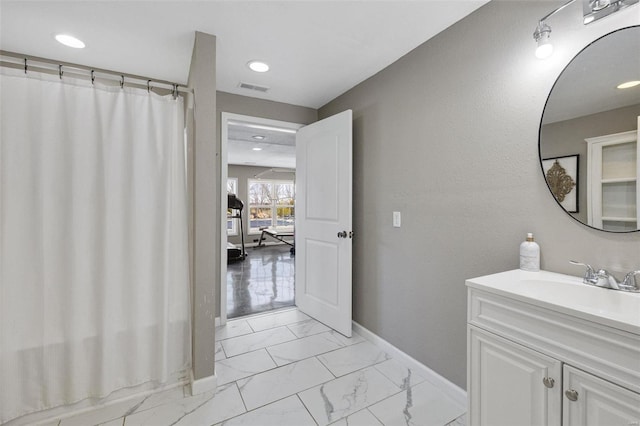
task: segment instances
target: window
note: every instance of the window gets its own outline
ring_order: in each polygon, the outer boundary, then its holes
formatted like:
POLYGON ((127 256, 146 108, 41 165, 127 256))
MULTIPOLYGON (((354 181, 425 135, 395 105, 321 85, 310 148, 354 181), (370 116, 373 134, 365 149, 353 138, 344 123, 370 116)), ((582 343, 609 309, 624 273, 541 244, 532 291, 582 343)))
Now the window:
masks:
POLYGON ((292 230, 294 225, 295 217, 295 189, 293 181, 259 180, 248 180, 249 192, 249 233, 259 233, 261 227, 270 227, 280 230, 292 230))
MULTIPOLYGON (((227 209, 227 235, 231 236, 238 235, 238 220, 230 217, 235 213, 231 209, 227 209)), ((237 194, 238 188, 238 178, 228 178, 227 183, 227 194, 237 194)))

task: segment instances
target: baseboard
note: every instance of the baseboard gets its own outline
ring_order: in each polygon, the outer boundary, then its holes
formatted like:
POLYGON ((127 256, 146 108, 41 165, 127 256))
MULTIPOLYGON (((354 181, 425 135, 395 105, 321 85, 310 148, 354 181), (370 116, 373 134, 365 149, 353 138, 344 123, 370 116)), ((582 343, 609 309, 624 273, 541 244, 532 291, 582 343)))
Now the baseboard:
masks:
POLYGON ((426 366, 394 346, 385 340, 354 321, 353 322, 353 331, 360 335, 386 352, 393 358, 398 359, 417 373, 425 377, 428 381, 439 389, 448 396, 461 407, 467 410, 467 392, 426 366))
POLYGON ((194 379, 192 370, 190 374, 190 384, 191 396, 196 395, 211 391, 215 391, 217 388, 217 377, 215 374, 199 379, 194 379))

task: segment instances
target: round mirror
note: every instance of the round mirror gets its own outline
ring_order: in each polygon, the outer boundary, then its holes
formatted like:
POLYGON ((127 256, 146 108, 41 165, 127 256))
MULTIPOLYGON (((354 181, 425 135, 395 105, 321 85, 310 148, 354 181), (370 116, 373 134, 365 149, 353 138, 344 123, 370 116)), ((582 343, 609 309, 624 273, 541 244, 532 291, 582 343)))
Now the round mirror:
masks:
POLYGON ((566 67, 556 81, 547 100, 541 121, 539 135, 539 150, 541 166, 549 189, 560 206, 575 219, 593 228, 613 232, 631 232, 640 230, 640 146, 638 142, 638 130, 640 122, 640 25, 618 30, 600 38, 582 50, 566 67))

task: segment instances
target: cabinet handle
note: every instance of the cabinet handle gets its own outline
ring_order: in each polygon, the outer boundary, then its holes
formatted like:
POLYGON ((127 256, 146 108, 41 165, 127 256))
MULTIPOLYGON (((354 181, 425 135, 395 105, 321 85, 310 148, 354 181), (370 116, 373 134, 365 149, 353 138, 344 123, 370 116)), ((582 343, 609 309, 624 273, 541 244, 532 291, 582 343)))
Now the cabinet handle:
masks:
POLYGON ((578 397, 578 392, 572 389, 570 389, 565 392, 566 397, 571 401, 577 401, 578 397))
POLYGON ((548 388, 553 388, 555 383, 554 379, 549 377, 545 377, 544 379, 543 377, 543 384, 548 388))

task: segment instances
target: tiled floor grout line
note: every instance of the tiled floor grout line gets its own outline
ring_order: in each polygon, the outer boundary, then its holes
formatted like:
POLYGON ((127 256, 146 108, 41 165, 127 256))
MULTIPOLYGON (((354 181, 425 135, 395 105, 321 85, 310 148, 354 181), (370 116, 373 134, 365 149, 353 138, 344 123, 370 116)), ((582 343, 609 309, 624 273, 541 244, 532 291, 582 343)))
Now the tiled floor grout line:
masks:
POLYGON ((242 393, 238 384, 236 380, 232 383, 236 386, 236 390, 237 389, 243 404, 245 411, 244 413, 240 414, 241 415, 248 413, 249 411, 242 395, 242 393))
MULTIPOLYGON (((278 368, 279 367, 277 363, 269 351, 269 347, 266 347, 264 348, 270 358, 273 362, 276 367, 274 368, 278 368)), ((260 373, 255 373, 258 374, 260 373)))
MULTIPOLYGON (((241 392, 239 390, 244 406, 245 404, 245 412, 237 415, 226 420, 225 422, 233 418, 241 416, 255 411, 286 399, 295 396, 300 399, 298 393, 303 392, 316 386, 315 384, 314 386, 286 396, 279 398, 275 400, 256 407, 250 410, 247 409, 246 404, 243 397, 241 392)), ((240 389, 236 380, 236 382, 232 382, 240 389)), ((306 405, 305 408, 306 410, 306 405)))
POLYGON ((332 376, 335 377, 331 380, 334 380, 338 378, 323 362, 319 359, 319 356, 325 354, 320 354, 320 355, 316 355, 314 356, 320 364, 321 365, 328 371, 329 371, 332 376))
MULTIPOLYGON (((223 350, 225 354, 225 359, 231 359, 235 357, 257 351, 261 349, 266 349, 269 353, 268 349, 277 346, 289 343, 309 337, 320 334, 325 333, 329 333, 328 331, 324 331, 310 336, 297 337, 291 340, 274 344, 272 345, 254 349, 246 352, 239 353, 230 357, 227 355, 223 345, 221 345, 223 350)), ((360 342, 349 344, 320 353, 313 355, 285 364, 281 365, 282 366, 317 356, 323 355, 352 346, 353 346, 367 342, 372 343, 367 340, 363 338, 364 340, 360 342)), ((230 338, 224 340, 229 340, 238 337, 244 337, 258 332, 254 332, 245 335, 237 336, 230 338)), ((260 330, 263 331, 268 331, 266 330, 260 330)), ((278 326, 277 328, 283 326, 278 326)), ((220 340, 221 343, 223 340, 220 340)), ((285 326, 287 329, 289 328, 285 326)))
MULTIPOLYGON (((367 407, 363 409, 366 410, 378 421, 378 422, 384 426, 386 426, 383 421, 374 414, 369 408, 370 406, 367 407)), ((381 400, 380 402, 382 402, 381 400)))
POLYGON ((318 422, 312 414, 309 409, 300 396, 299 393, 296 393, 295 395, 301 403, 302 405, 310 416, 317 426, 319 426, 319 424, 318 422))
POLYGON ((220 347, 224 356, 224 359, 228 359, 229 357, 227 355, 223 345, 220 342, 220 347))

